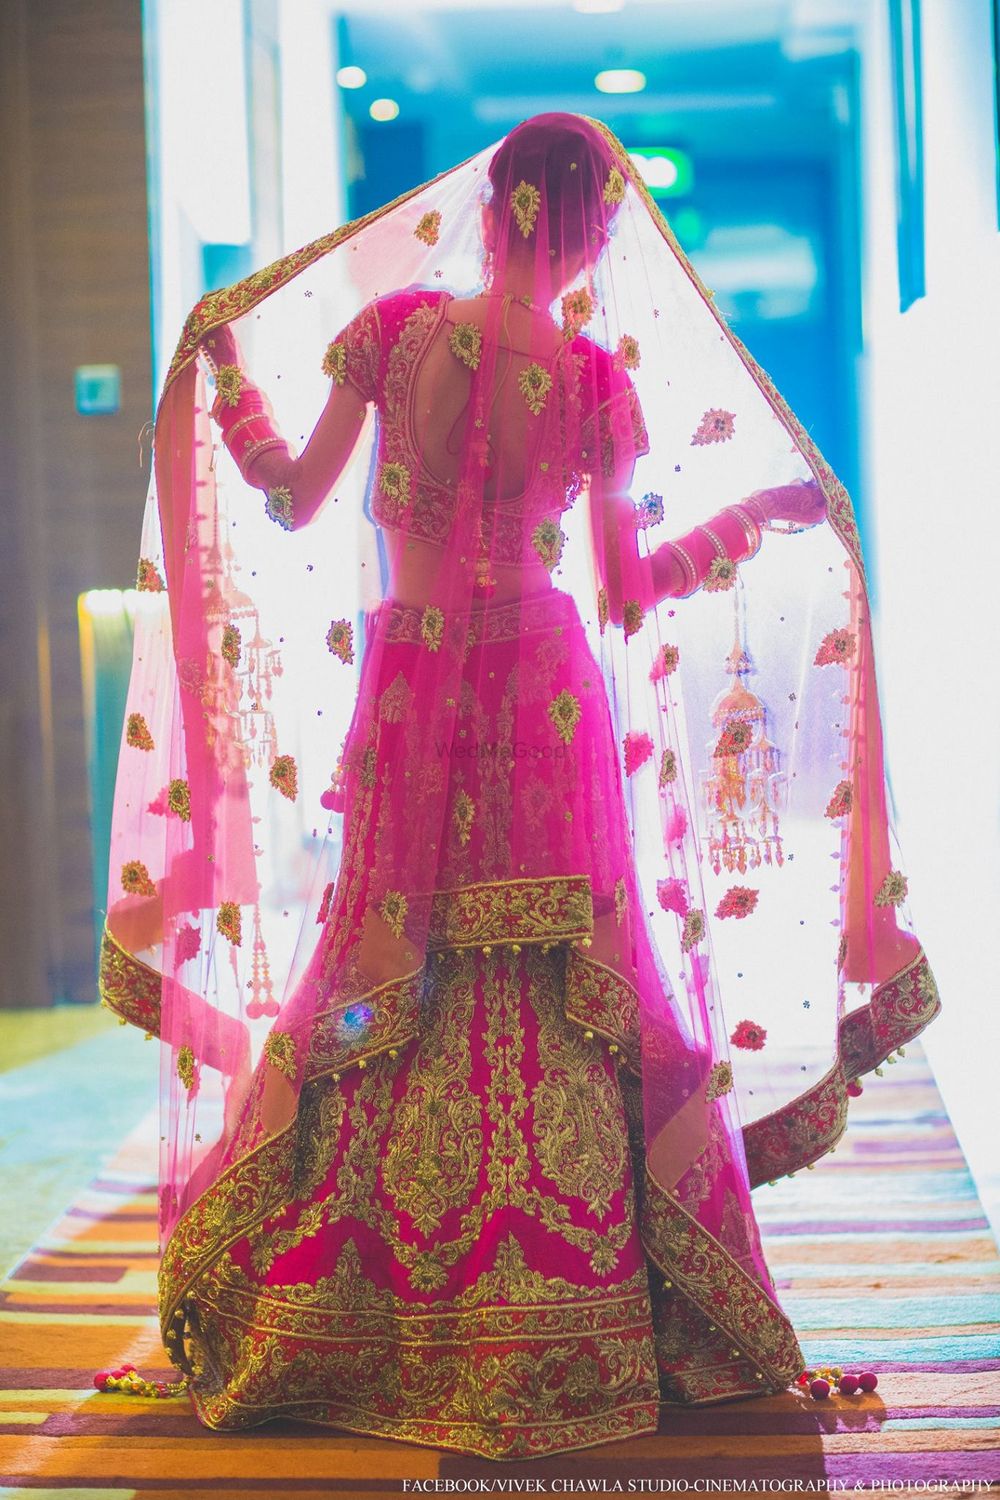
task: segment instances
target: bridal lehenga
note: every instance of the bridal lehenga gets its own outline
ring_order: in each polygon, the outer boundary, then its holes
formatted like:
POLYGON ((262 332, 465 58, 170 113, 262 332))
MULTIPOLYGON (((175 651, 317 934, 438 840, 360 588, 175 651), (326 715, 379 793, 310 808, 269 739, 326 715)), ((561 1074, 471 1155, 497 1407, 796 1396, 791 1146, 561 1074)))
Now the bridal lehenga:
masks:
POLYGON ((815 1161, 837 1144, 856 1082, 919 1032, 939 1009, 934 980, 906 915, 906 889, 888 813, 866 581, 850 498, 766 375, 727 326, 615 137, 594 120, 545 114, 416 191, 197 304, 186 325, 160 401, 139 572, 135 657, 120 759, 101 985, 104 1002, 163 1042, 160 1311, 165 1342, 207 1427, 237 1429, 282 1416, 499 1459, 538 1457, 655 1431, 661 1403, 709 1403, 783 1391, 804 1363, 762 1253, 750 1190, 815 1161))

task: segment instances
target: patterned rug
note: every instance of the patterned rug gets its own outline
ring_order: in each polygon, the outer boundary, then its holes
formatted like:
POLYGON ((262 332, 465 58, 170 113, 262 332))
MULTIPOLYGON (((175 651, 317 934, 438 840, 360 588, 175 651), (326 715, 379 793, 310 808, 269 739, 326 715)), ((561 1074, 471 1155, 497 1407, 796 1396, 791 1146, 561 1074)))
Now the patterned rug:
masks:
POLYGON ((156 1241, 154 1193, 155 1124, 149 1120, 0 1287, 0 1496, 131 1500, 212 1497, 400 1494, 405 1479, 509 1480, 545 1483, 535 1493, 653 1493, 694 1489, 696 1481, 735 1481, 820 1495, 863 1486, 899 1493, 957 1494, 1000 1484, 1000 1258, 919 1045, 852 1103, 848 1136, 818 1167, 755 1193, 769 1263, 809 1361, 878 1373, 878 1389, 870 1395, 818 1403, 797 1393, 698 1410, 664 1409, 660 1434, 532 1463, 498 1464, 294 1424, 273 1424, 239 1436, 211 1434, 198 1426, 183 1397, 157 1401, 94 1392, 91 1374, 130 1361, 150 1377, 170 1379, 154 1318, 156 1241))

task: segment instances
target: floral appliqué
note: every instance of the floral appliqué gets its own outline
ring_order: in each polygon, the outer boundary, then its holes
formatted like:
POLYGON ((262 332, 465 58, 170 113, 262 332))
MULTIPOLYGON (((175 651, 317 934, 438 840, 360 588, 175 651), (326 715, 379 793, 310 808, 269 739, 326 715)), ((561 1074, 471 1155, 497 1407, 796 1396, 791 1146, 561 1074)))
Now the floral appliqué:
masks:
POLYGON ((901 872, 890 869, 874 898, 875 906, 899 906, 906 898, 908 890, 908 880, 901 872))
POLYGON ((136 588, 141 592, 165 592, 165 583, 152 559, 141 557, 138 562, 136 588))
POLYGON ((462 789, 455 798, 453 808, 453 818, 460 846, 464 848, 469 844, 475 815, 475 803, 469 794, 462 789))
POLYGON ((134 712, 128 715, 126 725, 126 744, 130 747, 145 751, 154 751, 155 745, 146 721, 142 713, 134 712))
POLYGON ((234 365, 221 365, 218 369, 215 380, 217 396, 221 403, 232 408, 238 406, 243 386, 243 374, 239 367, 234 365))
POLYGON ((824 815, 828 818, 834 819, 849 813, 852 806, 853 796, 851 783, 843 779, 835 789, 826 807, 824 815))
POLYGON ((286 798, 292 802, 297 795, 298 789, 298 777, 296 761, 292 755, 277 755, 271 765, 269 775, 270 784, 286 798))
POLYGON ((568 340, 574 338, 590 322, 596 306, 588 288, 580 288, 564 294, 561 301, 562 321, 562 330, 564 338, 568 340))
POLYGON ((294 523, 293 498, 290 489, 286 486, 278 486, 268 490, 265 505, 265 512, 269 518, 283 529, 289 531, 293 529, 294 523))
POLYGON ((582 715, 582 710, 578 699, 567 689, 563 689, 548 705, 547 713, 560 739, 568 746, 571 742, 582 715))
POLYGON ((624 755, 624 764, 626 775, 631 776, 652 756, 654 747, 652 739, 647 731, 629 731, 625 736, 623 741, 624 755))
POLYGON ((419 220, 413 231, 415 237, 429 247, 433 247, 438 243, 442 216, 441 211, 431 210, 424 213, 419 220))
POLYGON ((663 496, 654 492, 648 492, 642 496, 636 507, 636 525, 638 530, 645 530, 663 521, 665 513, 663 496))
POLYGON ((707 1080, 705 1096, 707 1102, 711 1102, 723 1096, 732 1090, 734 1083, 732 1065, 727 1061, 721 1061, 713 1066, 707 1080))
POLYGON ((658 777, 658 784, 662 788, 673 782, 677 776, 677 765, 676 754, 673 749, 667 748, 662 753, 658 777))
POLYGON ((671 644, 663 644, 659 649, 649 673, 650 681, 656 682, 670 675, 676 670, 679 663, 679 647, 671 644))
POLYGON ((606 588, 600 586, 597 596, 597 609, 598 621, 600 632, 603 636, 610 617, 609 600, 606 588))
POLYGON ((526 240, 534 229, 541 202, 541 196, 538 188, 522 179, 511 193, 510 204, 518 228, 526 240))
POLYGON ((814 665, 820 666, 847 662, 854 654, 857 642, 855 634, 846 628, 840 628, 829 632, 825 635, 814 658, 814 665))
POLYGON ((389 929, 397 939, 403 936, 405 919, 408 911, 408 900, 402 892, 389 890, 386 894, 378 908, 379 912, 389 929))
POLYGON ((297 1059, 294 1041, 290 1033, 272 1030, 266 1038, 263 1050, 267 1062, 290 1081, 294 1082, 297 1074, 297 1059))
POLYGON ((197 1075, 195 1056, 193 1050, 190 1045, 182 1045, 178 1051, 176 1061, 176 1073, 185 1090, 190 1093, 195 1084, 197 1075))
POLYGON ((744 1050, 761 1050, 765 1045, 767 1034, 766 1029, 749 1020, 742 1020, 736 1027, 729 1038, 733 1045, 744 1050))
POLYGON ((561 527, 551 519, 545 519, 537 525, 532 534, 531 540, 536 553, 549 572, 553 571, 561 559, 566 539, 561 527))
POLYGON ((242 923, 240 906, 231 900, 220 903, 216 918, 216 927, 218 932, 236 947, 242 946, 242 923))
POLYGON ((634 370, 639 367, 641 360, 639 345, 637 340, 633 335, 623 334, 619 340, 614 358, 614 366, 620 370, 634 370))
POLYGON ((144 896, 155 896, 156 889, 145 863, 138 860, 130 860, 123 864, 120 877, 122 889, 128 894, 132 894, 144 896))
POLYGON ((228 624, 223 628, 220 650, 220 654, 230 667, 235 669, 239 663, 242 643, 239 627, 233 624, 228 624))
POLYGON ((720 409, 709 409, 704 414, 691 440, 691 445, 705 445, 730 440, 734 431, 735 413, 720 409))
POLYGON ((410 504, 410 490, 411 478, 409 470, 404 464, 397 462, 390 462, 382 464, 379 471, 379 489, 394 505, 398 514, 410 504))
POLYGON ((333 341, 328 346, 322 361, 322 372, 337 385, 344 385, 347 374, 347 353, 345 345, 338 341, 333 341))
POLYGON ((705 919, 703 911, 699 909, 690 909, 685 917, 681 940, 682 951, 688 952, 698 944, 705 935, 705 919))
POLYGON ((623 607, 623 630, 626 640, 636 633, 641 629, 644 617, 644 612, 639 602, 635 600, 628 600, 623 607))
POLYGON ((728 889, 717 906, 715 914, 718 918, 745 918, 755 910, 759 899, 759 892, 751 887, 733 886, 728 889))
POLYGON ((448 343, 451 352, 472 370, 478 369, 481 360, 482 340, 482 331, 475 323, 463 322, 455 325, 449 336, 448 343))
POLYGON ((660 905, 665 911, 672 911, 684 918, 689 910, 689 903, 686 888, 681 878, 672 877, 657 881, 657 898, 660 905))
POLYGON ((354 660, 353 637, 353 625, 348 621, 343 619, 331 622, 325 639, 329 651, 336 656, 345 664, 353 664, 354 660))
POLYGON ((712 561, 703 584, 704 592, 710 592, 726 591, 734 587, 737 575, 736 565, 730 558, 717 556, 712 561))
POLYGON ((552 386, 552 377, 540 364, 532 362, 518 376, 518 386, 523 397, 533 415, 539 415, 544 408, 547 396, 552 386))
POLYGON ((191 819, 191 796, 189 783, 185 779, 175 778, 170 781, 167 790, 167 809, 186 823, 191 819))
POLYGON ((423 610, 420 625, 420 633, 422 641, 431 652, 437 652, 442 644, 444 632, 444 613, 438 606, 428 605, 423 610))

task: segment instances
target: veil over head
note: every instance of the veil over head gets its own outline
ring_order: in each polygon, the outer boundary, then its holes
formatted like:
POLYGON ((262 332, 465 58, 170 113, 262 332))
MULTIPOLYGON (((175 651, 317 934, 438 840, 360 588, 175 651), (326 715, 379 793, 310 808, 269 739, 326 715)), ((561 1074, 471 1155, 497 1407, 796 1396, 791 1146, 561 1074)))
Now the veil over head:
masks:
POLYGON ((160 399, 139 569, 134 664, 120 754, 101 983, 105 1003, 162 1040, 161 1309, 168 1349, 183 1364, 186 1294, 211 1259, 287 1199, 296 1182, 296 1122, 310 1086, 402 1051, 417 1034, 427 978, 447 950, 559 952, 569 1019, 613 1049, 640 1100, 645 1153, 641 1235, 651 1259, 768 1388, 786 1385, 802 1364, 761 1255, 749 1190, 819 1159, 844 1132, 850 1086, 922 1029, 939 1008, 933 978, 909 921, 887 800, 866 579, 850 497, 765 373, 726 324, 619 141, 599 121, 543 114, 434 180, 197 304, 187 322, 160 399), (766 531, 760 551, 734 570, 722 560, 691 596, 658 598, 649 561, 661 542, 706 522, 722 507, 799 481, 822 490, 826 518, 810 528, 766 531), (303 508, 293 485, 263 494, 246 480, 210 418, 252 384, 266 395, 269 418, 322 476, 328 399, 349 384, 366 412, 332 483, 303 508), (392 558, 429 579, 429 601, 414 608, 387 593, 392 558), (211 361, 212 333, 231 329, 239 361, 211 361), (526 584, 514 599, 497 586, 521 567, 526 584))

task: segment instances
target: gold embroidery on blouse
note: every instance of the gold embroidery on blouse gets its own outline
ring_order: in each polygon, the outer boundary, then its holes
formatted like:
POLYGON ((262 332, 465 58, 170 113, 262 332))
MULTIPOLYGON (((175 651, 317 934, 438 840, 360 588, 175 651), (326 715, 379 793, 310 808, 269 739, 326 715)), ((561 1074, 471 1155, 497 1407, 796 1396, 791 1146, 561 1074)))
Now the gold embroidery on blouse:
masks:
POLYGON ((381 465, 379 471, 379 488, 393 506, 396 515, 400 514, 409 504, 411 499, 411 479, 410 472, 406 465, 398 462, 389 462, 381 465))
POLYGON ((331 341, 328 346, 323 358, 321 367, 323 374, 327 376, 338 386, 345 383, 347 375, 347 355, 345 345, 340 341, 331 341))

